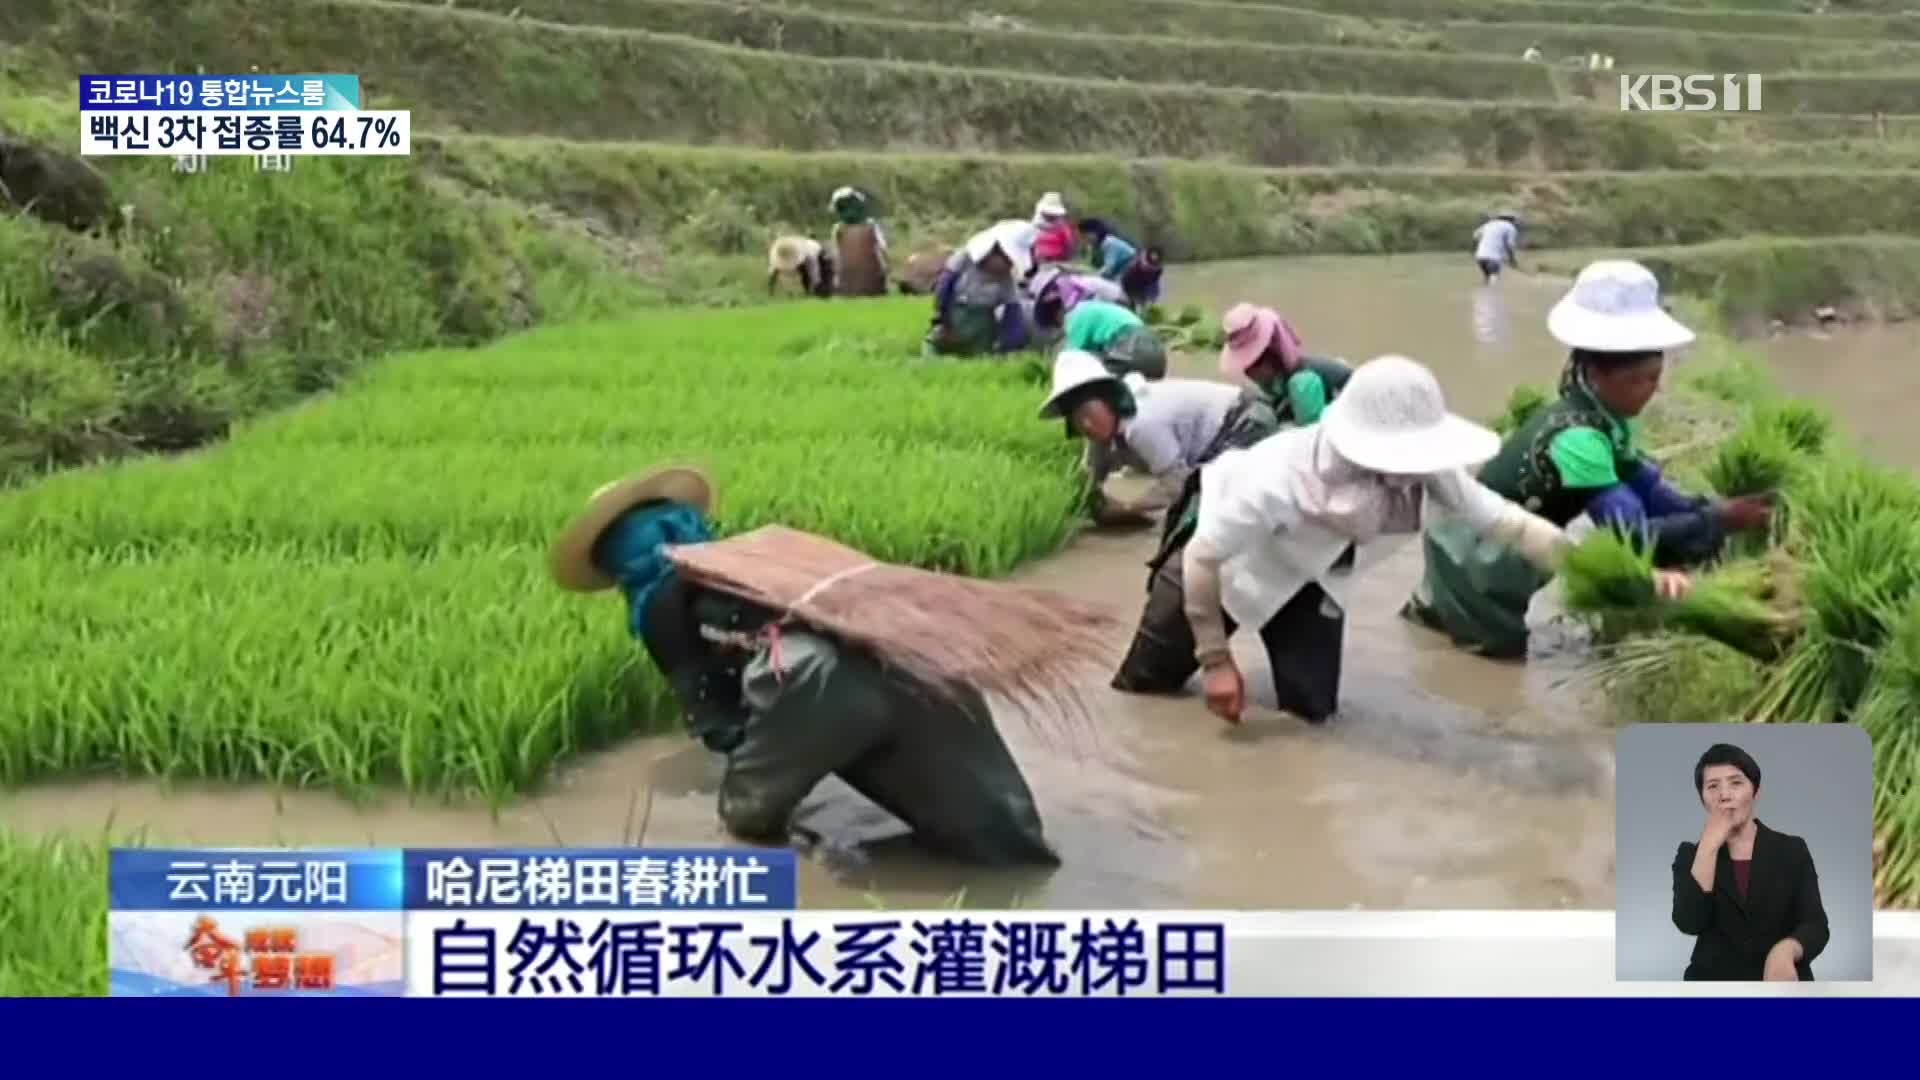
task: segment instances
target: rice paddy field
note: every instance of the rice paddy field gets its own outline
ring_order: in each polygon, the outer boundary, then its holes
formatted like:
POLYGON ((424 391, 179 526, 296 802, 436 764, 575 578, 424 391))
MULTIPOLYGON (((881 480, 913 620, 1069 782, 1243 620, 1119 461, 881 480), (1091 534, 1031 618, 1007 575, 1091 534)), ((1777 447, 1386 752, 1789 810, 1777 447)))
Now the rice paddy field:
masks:
POLYGON ((832 307, 811 302, 743 321, 721 312, 658 314, 623 322, 540 331, 485 350, 396 355, 333 395, 247 426, 226 442, 184 458, 149 458, 53 477, 0 500, 0 587, 10 598, 0 649, 19 659, 0 672, 0 783, 93 771, 361 788, 375 784, 500 801, 534 786, 561 757, 670 720, 661 682, 625 633, 621 601, 564 595, 547 581, 543 552, 554 531, 598 485, 659 460, 691 461, 710 469, 721 493, 716 517, 728 532, 774 521, 828 534, 885 559, 993 576, 1065 540, 1081 494, 1072 447, 1033 415, 1042 393, 1027 367, 910 365, 922 306, 896 302, 832 307))
MULTIPOLYGON (((620 629, 619 601, 562 596, 545 582, 541 551, 553 528, 599 484, 662 457, 698 460, 719 479, 725 528, 780 521, 916 564, 994 575, 1063 544, 1081 493, 1058 428, 1031 419, 1040 391, 1029 368, 913 364, 924 303, 790 304, 753 319, 689 307, 760 304, 764 245, 775 231, 826 232, 828 192, 846 182, 874 191, 897 250, 940 250, 1052 189, 1182 259, 1464 249, 1472 227, 1496 209, 1520 213, 1528 246, 1577 261, 1627 246, 1730 322, 1804 319, 1816 304, 1901 316, 1920 294, 1920 22, 1889 0, 1815 13, 1790 0, 1668 0, 1664 3, 1137 0, 1124 13, 1040 0, 799 0, 780 4, 715 0, 312 0, 263 13, 249 0, 9 0, 0 19, 0 130, 70 146, 79 71, 328 70, 359 73, 369 106, 412 109, 417 153, 407 162, 302 161, 293 176, 173 175, 159 159, 99 163, 130 224, 86 237, 19 215, 0 216, 0 484, 0 652, 25 659, 0 670, 0 785, 104 772, 512 800, 568 756, 664 722, 663 688, 620 629), (1622 115, 1592 52, 1629 71, 1763 73, 1763 114, 1622 115), (113 304, 72 281, 112 266, 113 304)), ((1813 448, 1780 423, 1778 397, 1749 379, 1729 379, 1710 406, 1740 433, 1693 465, 1719 486, 1787 485, 1789 527, 1720 578, 1722 603, 1635 624, 1611 663, 1621 711, 1655 719, 1851 720, 1875 732, 1882 904, 1920 903, 1920 591, 1888 553, 1919 555, 1914 477, 1863 463, 1838 429, 1813 448)), ((100 941, 99 846, 0 837, 0 924, 45 949, 0 951, 0 993, 96 993, 100 941)), ((1634 563, 1600 552, 1597 565, 1631 577, 1634 563)))

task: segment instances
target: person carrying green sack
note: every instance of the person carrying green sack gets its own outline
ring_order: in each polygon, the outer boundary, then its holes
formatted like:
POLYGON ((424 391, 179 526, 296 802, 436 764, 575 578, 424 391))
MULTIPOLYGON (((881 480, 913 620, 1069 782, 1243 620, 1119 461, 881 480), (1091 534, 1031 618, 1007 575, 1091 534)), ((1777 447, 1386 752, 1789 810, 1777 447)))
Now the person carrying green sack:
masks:
MULTIPOLYGON (((1715 501, 1677 491, 1639 447, 1637 419, 1659 388, 1667 352, 1692 344, 1695 335, 1663 310, 1654 274, 1636 262, 1607 260, 1590 264, 1549 314, 1548 331, 1570 350, 1556 399, 1505 438, 1498 453, 1480 470, 1481 483, 1563 528, 1579 519, 1639 536, 1653 546, 1656 565, 1668 568, 1697 565, 1717 556, 1729 532, 1767 528, 1770 506, 1764 497, 1715 501)), ((1533 597, 1551 578, 1536 568, 1454 526, 1442 525, 1425 530, 1425 576, 1401 614, 1412 622, 1446 633, 1461 648, 1495 658, 1520 659, 1528 649, 1527 612, 1533 597)))
POLYGON ((843 186, 835 191, 830 199, 830 208, 837 219, 832 229, 831 240, 837 256, 837 286, 840 296, 884 296, 888 290, 889 264, 886 236, 879 222, 872 217, 869 196, 858 188, 843 186))

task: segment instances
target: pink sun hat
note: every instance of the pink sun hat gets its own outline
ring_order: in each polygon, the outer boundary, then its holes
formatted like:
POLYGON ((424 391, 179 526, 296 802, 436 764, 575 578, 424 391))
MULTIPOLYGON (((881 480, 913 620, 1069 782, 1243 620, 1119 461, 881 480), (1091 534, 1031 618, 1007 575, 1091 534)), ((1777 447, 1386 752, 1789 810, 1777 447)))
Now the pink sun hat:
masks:
POLYGON ((1243 375, 1272 345, 1276 344, 1288 369, 1297 365, 1300 357, 1300 339, 1289 323, 1272 309, 1242 302, 1230 309, 1223 318, 1223 327, 1227 340, 1221 354, 1220 368, 1223 374, 1231 377, 1243 375))

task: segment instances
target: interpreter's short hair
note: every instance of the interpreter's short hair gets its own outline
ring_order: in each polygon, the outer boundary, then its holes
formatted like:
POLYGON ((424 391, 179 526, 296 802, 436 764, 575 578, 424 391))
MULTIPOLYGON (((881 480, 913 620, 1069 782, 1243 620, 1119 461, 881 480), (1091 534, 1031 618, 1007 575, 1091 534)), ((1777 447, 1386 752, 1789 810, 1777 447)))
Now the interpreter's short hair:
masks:
POLYGON ((1704 773, 1708 767, 1718 765, 1731 765, 1745 777, 1757 793, 1761 786, 1761 769, 1757 762, 1749 753, 1732 744, 1718 743, 1708 748, 1702 755, 1695 766, 1694 775, 1697 795, 1704 801, 1704 773))

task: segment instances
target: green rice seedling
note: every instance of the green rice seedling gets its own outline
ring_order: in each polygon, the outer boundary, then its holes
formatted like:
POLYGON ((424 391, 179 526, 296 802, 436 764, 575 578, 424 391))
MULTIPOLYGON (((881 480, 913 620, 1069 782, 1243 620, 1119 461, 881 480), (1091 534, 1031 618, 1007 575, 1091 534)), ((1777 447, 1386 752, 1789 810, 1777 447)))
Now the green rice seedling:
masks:
POLYGON ((1661 626, 1713 639, 1760 660, 1776 659, 1796 636, 1800 626, 1798 615, 1769 601, 1783 601, 1787 593, 1774 584, 1772 567, 1758 561, 1731 565, 1698 577, 1688 595, 1672 602, 1660 599, 1654 586, 1652 549, 1637 538, 1608 528, 1595 531, 1569 551, 1561 569, 1569 608, 1599 618, 1605 640, 1661 626))
POLYGON ((1192 327, 1200 324, 1205 316, 1203 311, 1198 305, 1186 305, 1181 308, 1176 319, 1176 325, 1183 327, 1192 327))
POLYGON ((1675 629, 1716 640, 1762 662, 1777 660, 1797 638, 1801 624, 1796 612, 1780 610, 1752 591, 1750 585, 1738 578, 1709 573, 1696 580, 1688 595, 1668 605, 1665 621, 1675 629))
POLYGON ((1763 405, 1755 411, 1754 423, 1777 430, 1798 453, 1817 456, 1825 450, 1834 427, 1833 414, 1814 403, 1798 399, 1786 398, 1763 405))
POLYGON ((1784 426, 1754 421, 1723 442, 1705 469, 1707 480, 1715 491, 1730 498, 1776 492, 1784 487, 1801 453, 1784 426))
POLYGON ((1760 715, 1772 719, 1817 721, 1847 718, 1864 692, 1875 652, 1887 639, 1890 612, 1902 611, 1920 584, 1920 509, 1911 480, 1859 461, 1822 462, 1795 491, 1796 555, 1804 561, 1804 586, 1809 631, 1773 675, 1757 708, 1760 715))
POLYGON ((0 998, 105 996, 107 992, 107 901, 108 843, 65 836, 34 839, 0 830, 0 895, 7 899, 0 907, 0 933, 7 936, 8 946, 0 952, 0 998))
POLYGON ((1156 303, 1149 303, 1141 314, 1144 322, 1151 326, 1160 326, 1166 324, 1168 320, 1167 314, 1163 305, 1156 303))
POLYGON ((1585 675, 1605 691, 1615 714, 1624 722, 1714 723, 1737 719, 1760 690, 1764 667, 1757 660, 1715 640, 1672 630, 1660 630, 1611 643, 1599 651, 1585 675))
POLYGON ((1033 414, 1041 392, 1011 365, 923 365, 910 351, 919 313, 879 304, 774 306, 751 314, 678 314, 538 332, 472 353, 430 352, 383 361, 336 395, 242 429, 228 442, 187 458, 145 460, 62 475, 0 500, 0 587, 10 596, 0 671, 0 783, 79 771, 333 786, 351 792, 381 784, 502 801, 529 788, 565 756, 672 721, 665 688, 627 632, 623 601, 567 595, 545 580, 544 547, 598 485, 656 461, 689 461, 706 467, 717 484, 716 524, 723 534, 775 522, 822 533, 894 562, 993 576, 1061 545, 1076 526, 1077 447, 1033 414))
POLYGON ((1910 603, 1897 618, 1886 645, 1877 656, 1873 678, 1855 718, 1872 740, 1874 758, 1875 882, 1880 906, 1912 907, 1920 903, 1920 603, 1910 603))
POLYGON ((1572 610, 1597 614, 1650 607, 1657 598, 1652 576, 1653 560, 1651 548, 1618 530, 1601 528, 1595 530, 1566 552, 1561 568, 1566 587, 1567 601, 1572 610))
POLYGON ((1488 425, 1502 435, 1510 434, 1525 424, 1538 410, 1551 402, 1552 398, 1546 391, 1530 384, 1519 384, 1511 391, 1501 414, 1488 425))

